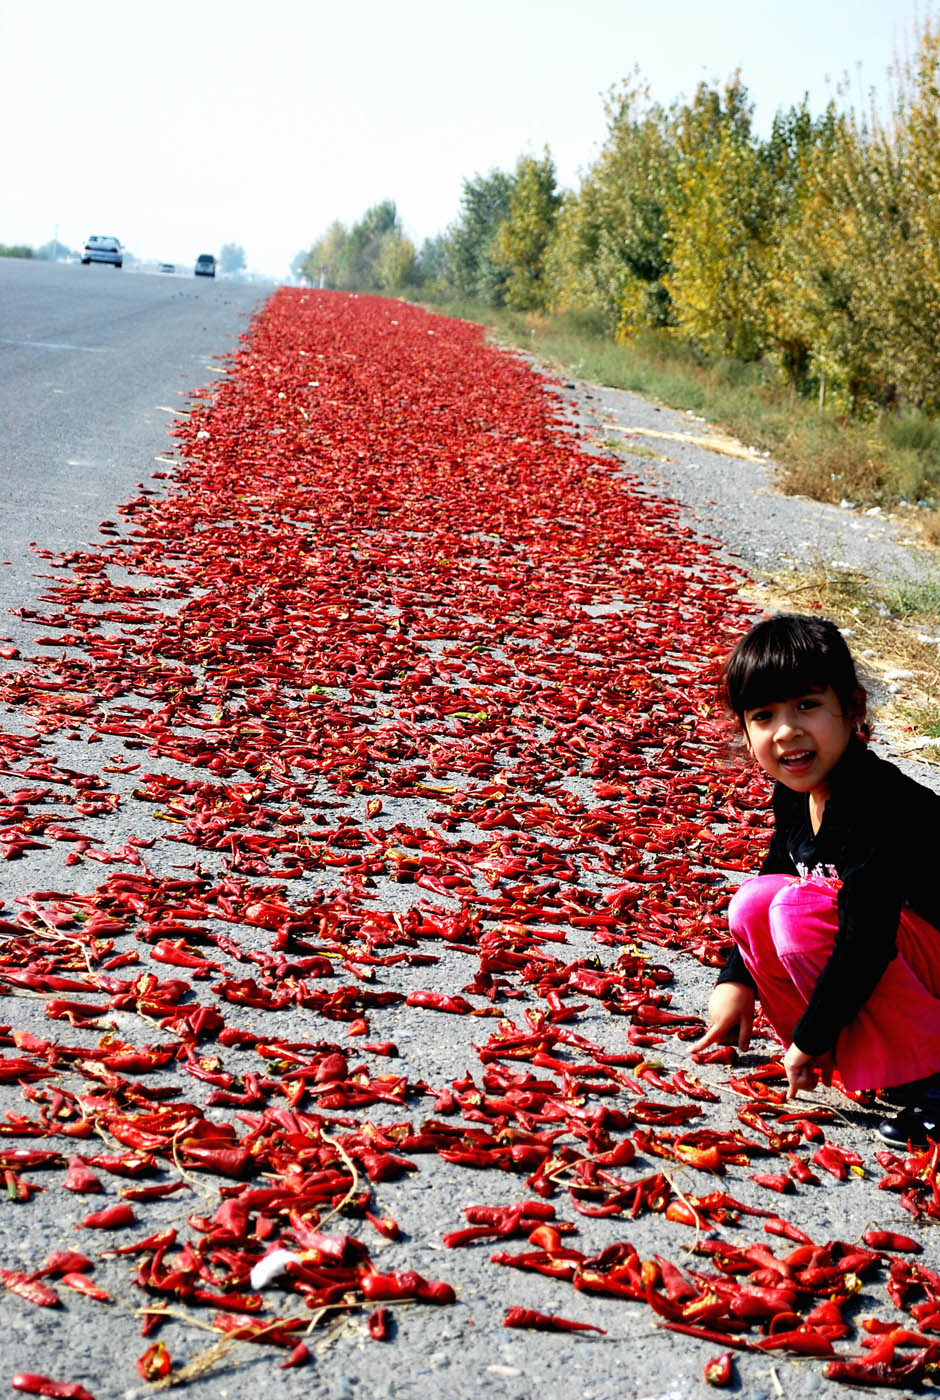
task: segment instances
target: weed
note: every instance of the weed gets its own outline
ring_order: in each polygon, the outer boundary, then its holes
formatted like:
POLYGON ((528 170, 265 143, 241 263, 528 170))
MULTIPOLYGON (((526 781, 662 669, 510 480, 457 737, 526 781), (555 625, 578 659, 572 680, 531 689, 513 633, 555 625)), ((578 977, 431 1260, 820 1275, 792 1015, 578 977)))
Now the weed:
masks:
POLYGON ((604 438, 595 443, 598 448, 615 455, 620 456, 628 455, 641 458, 654 459, 658 458, 662 455, 644 444, 628 441, 618 438, 604 438))

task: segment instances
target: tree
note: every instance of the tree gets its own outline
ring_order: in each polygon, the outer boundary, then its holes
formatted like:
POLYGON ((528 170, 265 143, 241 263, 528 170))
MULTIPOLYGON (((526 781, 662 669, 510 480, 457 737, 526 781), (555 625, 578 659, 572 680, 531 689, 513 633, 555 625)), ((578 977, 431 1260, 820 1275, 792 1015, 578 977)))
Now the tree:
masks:
POLYGON ((415 271, 418 285, 433 287, 436 293, 443 295, 447 292, 449 268, 447 239, 445 235, 439 234, 424 241, 417 253, 415 271))
POLYGON ((381 291, 400 292, 417 283, 418 275, 414 245, 404 235, 394 202, 387 200, 371 207, 349 230, 336 220, 305 255, 298 257, 300 275, 311 285, 350 291, 381 291))
POLYGON ((382 284, 379 268, 384 238, 390 234, 401 236, 401 227, 395 203, 390 200, 384 200, 368 209, 359 221, 353 225, 339 252, 336 285, 343 290, 357 291, 378 289, 382 284))
POLYGON ((53 239, 36 249, 36 256, 41 259, 54 261, 66 259, 71 256, 78 256, 58 239, 53 239))
POLYGON ((235 275, 244 270, 246 264, 244 250, 240 245, 233 243, 224 243, 221 248, 219 256, 220 271, 226 275, 235 275))
POLYGON ((670 115, 653 102, 636 72, 632 78, 610 92, 605 105, 609 133, 600 155, 583 180, 578 193, 564 200, 546 256, 546 272, 553 305, 560 308, 599 307, 611 329, 627 335, 643 327, 667 324, 672 310, 664 281, 670 266, 667 206, 675 177, 677 154, 670 115))
POLYGON ((347 228, 336 219, 314 244, 305 257, 301 267, 301 274, 310 285, 316 287, 323 286, 335 288, 338 284, 342 254, 349 236, 347 228))
POLYGON ((387 232, 380 240, 377 259, 375 267, 378 288, 392 292, 399 292, 417 284, 416 253, 413 243, 396 228, 387 232))
POLYGON ((495 168, 487 175, 464 181, 459 216, 446 235, 450 283, 458 296, 495 305, 503 303, 508 274, 496 257, 496 241, 499 227, 509 215, 509 197, 513 183, 512 176, 495 168))
POLYGON ((701 83, 692 104, 680 110, 677 123, 678 177, 666 206, 670 229, 671 266, 665 280, 682 336, 742 359, 755 359, 770 343, 767 280, 775 232, 773 184, 751 131, 752 105, 737 73, 721 93, 701 83))
POLYGON ((508 212, 496 231, 494 254, 495 262, 506 270, 505 302, 517 310, 544 309, 547 299, 544 275, 546 249, 553 231, 561 200, 557 190, 555 166, 547 147, 540 161, 530 155, 520 157, 508 198, 508 212))

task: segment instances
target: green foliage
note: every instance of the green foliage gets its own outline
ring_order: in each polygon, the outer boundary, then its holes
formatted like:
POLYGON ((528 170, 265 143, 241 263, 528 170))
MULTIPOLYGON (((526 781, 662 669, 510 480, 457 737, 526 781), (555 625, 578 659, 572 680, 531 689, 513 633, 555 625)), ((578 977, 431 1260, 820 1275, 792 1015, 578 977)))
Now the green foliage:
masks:
POLYGON ((545 256, 561 201, 556 185, 556 172, 551 155, 546 148, 541 161, 527 155, 519 158, 508 200, 508 212, 496 231, 494 255, 495 262, 506 271, 505 301, 508 306, 518 310, 542 309, 546 305, 545 256))
POLYGON ((504 302, 509 274, 505 266, 497 259, 497 240, 500 226, 510 216, 510 195, 513 185, 513 178, 501 170, 492 170, 489 174, 464 181, 460 211, 447 236, 448 285, 457 297, 478 301, 486 305, 500 305, 504 302))
POLYGON ((398 293, 417 284, 419 273, 414 246, 404 234, 394 202, 386 200, 368 209, 359 221, 348 230, 341 222, 335 221, 305 255, 296 259, 300 274, 311 286, 321 286, 348 291, 383 291, 398 293))
POLYGON ((621 327, 628 333, 640 327, 667 323, 672 312, 664 279, 670 267, 667 202, 675 182, 677 155, 667 112, 650 101, 636 74, 633 79, 612 92, 607 99, 608 141, 586 175, 577 194, 566 199, 555 225, 555 234, 546 256, 547 277, 555 309, 594 305, 605 313, 611 332, 621 327))
POLYGON ((378 289, 384 284, 379 269, 384 242, 389 235, 401 234, 396 205, 389 199, 370 207, 358 222, 353 225, 342 245, 338 261, 335 285, 340 289, 353 291, 378 289))
POLYGON ((221 246, 219 257, 219 266, 222 273, 228 275, 234 275, 244 270, 246 263, 244 250, 240 245, 233 243, 226 243, 221 246))
POLYGON ((8 245, 0 244, 0 257, 32 259, 36 256, 36 252, 31 246, 25 245, 8 245))
POLYGON ((57 239, 52 239, 38 248, 34 255, 41 259, 50 261, 63 260, 69 257, 78 255, 57 239))
POLYGON ((449 267, 448 252, 448 242, 443 234, 426 240, 416 254, 415 271, 417 285, 429 289, 434 295, 443 295, 447 292, 449 267))
MULTIPOLYGON (((378 204, 351 231, 335 224, 306 255, 303 274, 312 282, 353 289, 418 289, 443 301, 600 317, 608 336, 632 344, 658 333, 734 380, 734 364, 755 366, 757 377, 821 409, 865 423, 909 409, 940 414, 940 17, 918 25, 912 55, 894 74, 890 115, 860 114, 835 102, 814 119, 804 101, 778 114, 766 140, 754 133, 749 93, 737 72, 723 85, 701 83, 691 99, 666 107, 652 102, 638 72, 607 96, 607 139, 575 191, 560 195, 551 155, 521 157, 512 175, 498 169, 465 181, 458 216, 445 234, 416 252, 402 235, 393 203, 378 204)), ((934 449, 889 444, 895 482, 906 479, 910 494, 934 497, 940 489, 934 449)), ((802 488, 822 492, 808 457, 800 466, 802 488)), ((873 459, 867 480, 872 494, 885 489, 881 464, 873 459)))
POLYGON ((683 109, 675 126, 679 153, 675 179, 665 206, 670 230, 670 267, 664 278, 680 335, 745 360, 757 358, 767 347, 769 336, 767 289, 770 253, 776 232, 772 180, 750 128, 751 110, 746 91, 736 75, 722 94, 701 84, 691 106, 683 109))
POLYGON ((315 243, 303 258, 300 264, 300 275, 312 286, 337 287, 340 273, 340 260, 349 235, 345 227, 340 221, 334 221, 315 243))

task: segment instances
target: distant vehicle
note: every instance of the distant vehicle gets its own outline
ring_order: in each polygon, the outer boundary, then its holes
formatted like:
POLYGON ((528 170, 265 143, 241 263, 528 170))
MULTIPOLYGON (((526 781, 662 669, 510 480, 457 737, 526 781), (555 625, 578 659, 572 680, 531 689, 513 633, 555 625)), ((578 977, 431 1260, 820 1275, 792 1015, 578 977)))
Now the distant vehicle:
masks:
POLYGON ((175 273, 175 265, 172 263, 160 263, 158 266, 158 270, 163 273, 167 273, 171 274, 175 273))
POLYGON ((85 244, 81 260, 83 265, 88 265, 92 263, 107 263, 120 269, 123 265, 123 254, 120 242, 116 237, 92 235, 85 244))
POLYGON ((194 271, 194 275, 201 276, 215 277, 216 273, 216 259, 214 255, 205 253, 199 255, 196 260, 194 271))

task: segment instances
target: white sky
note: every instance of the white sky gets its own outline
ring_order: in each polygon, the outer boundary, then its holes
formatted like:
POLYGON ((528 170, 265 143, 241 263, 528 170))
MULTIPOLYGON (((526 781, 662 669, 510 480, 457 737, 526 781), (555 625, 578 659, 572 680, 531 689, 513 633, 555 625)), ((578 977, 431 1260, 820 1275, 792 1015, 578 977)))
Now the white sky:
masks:
POLYGON ((738 67, 756 107, 758 129, 765 132, 775 111, 809 95, 812 112, 820 112, 846 75, 858 107, 869 89, 886 92, 888 65, 911 49, 916 24, 936 12, 929 0, 346 0, 114 0, 0 0, 0 242, 41 244, 56 236, 75 249, 93 232, 117 235, 137 257, 187 263, 229 241, 243 245, 249 269, 279 277, 336 217, 349 225, 381 198, 394 199, 407 232, 416 242, 445 229, 458 212, 463 180, 550 147, 562 185, 572 189, 605 140, 604 94, 638 65, 658 100, 691 95, 700 80, 723 82, 738 67))

